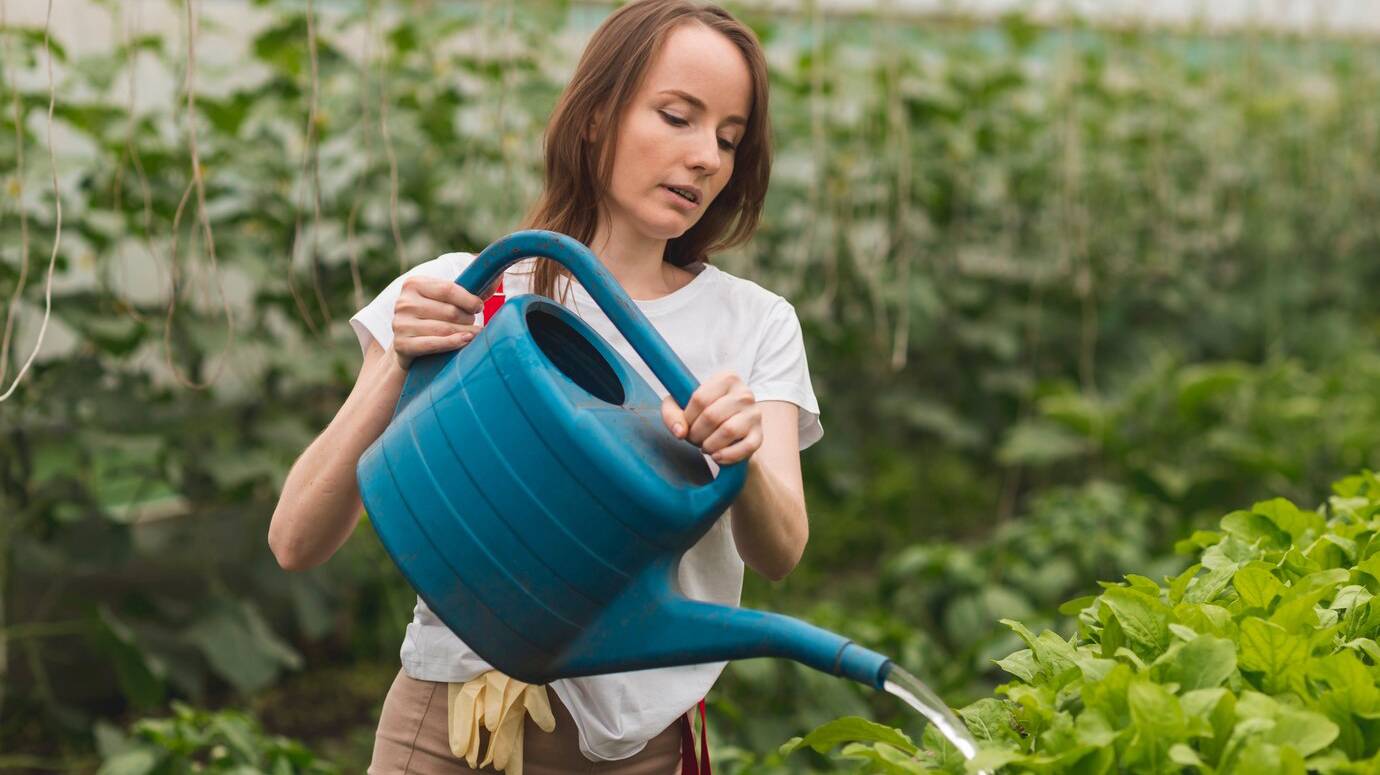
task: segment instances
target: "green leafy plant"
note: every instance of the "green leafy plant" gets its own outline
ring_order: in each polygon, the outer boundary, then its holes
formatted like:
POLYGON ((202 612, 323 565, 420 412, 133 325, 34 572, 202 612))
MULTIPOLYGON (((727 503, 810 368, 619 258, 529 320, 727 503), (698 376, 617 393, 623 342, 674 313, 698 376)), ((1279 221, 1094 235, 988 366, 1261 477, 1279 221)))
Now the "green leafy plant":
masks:
POLYGON ((1095 468, 1103 475, 1132 486, 1142 496, 1170 507, 1185 520, 1218 514, 1224 497, 1239 503, 1251 493, 1267 492, 1298 499, 1323 487, 1325 473, 1375 466, 1380 434, 1380 393, 1368 387, 1380 380, 1380 356, 1363 348, 1346 357, 1311 366, 1298 359, 1273 359, 1262 363, 1226 362, 1185 363, 1169 357, 1154 359, 1106 396, 1089 395, 1070 384, 1048 385, 1039 392, 1031 418, 1008 430, 998 454, 1010 463, 1053 469, 1060 467, 1095 468))
POLYGON ((301 744, 283 737, 265 735, 256 721, 243 713, 234 710, 204 711, 174 701, 170 718, 144 719, 134 723, 128 736, 110 727, 102 727, 97 734, 101 752, 105 757, 97 775, 178 775, 195 772, 224 772, 239 775, 335 775, 341 771, 333 765, 318 758, 301 744))
MULTIPOLYGON (((1362 773, 1380 765, 1380 644, 1380 477, 1368 472, 1338 481, 1327 504, 1311 512, 1281 498, 1225 515, 1217 531, 1197 531, 1178 545, 1197 560, 1180 574, 1159 581, 1129 573, 1123 583, 1105 583, 1101 594, 1068 602, 1060 611, 1076 618, 1076 634, 1070 639, 1048 629, 1037 635, 1017 620, 1003 620, 1028 646, 997 662, 1013 679, 992 696, 963 708, 959 713, 980 744, 979 756, 965 768, 1044 773, 1176 772, 1225 773, 1362 773)), ((846 742, 842 754, 884 772, 965 771, 961 756, 928 729, 920 746, 888 727, 842 718, 784 746, 785 753, 807 746, 824 751, 846 742)))

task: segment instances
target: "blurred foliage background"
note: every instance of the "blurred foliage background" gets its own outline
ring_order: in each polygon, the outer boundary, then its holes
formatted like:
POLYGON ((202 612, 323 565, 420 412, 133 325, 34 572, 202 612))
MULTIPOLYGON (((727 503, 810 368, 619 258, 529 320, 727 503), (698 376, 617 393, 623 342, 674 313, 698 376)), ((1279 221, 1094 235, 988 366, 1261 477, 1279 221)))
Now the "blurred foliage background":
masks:
MULTIPOLYGON (((789 298, 802 319, 827 436, 803 456, 813 534, 802 565, 778 585, 750 577, 743 602, 804 617, 888 653, 958 706, 991 690, 996 659, 1019 646, 997 619, 1013 616, 1038 629, 1059 604, 1127 571, 1158 577, 1183 567, 1172 543, 1232 507, 1276 494, 1314 503, 1340 474, 1380 463, 1380 102, 1380 49, 1371 40, 1243 28, 1236 33, 1096 26, 1080 20, 912 18, 882 10, 829 15, 807 2, 798 11, 769 13, 730 3, 764 40, 772 68, 776 162, 766 218, 755 242, 718 263, 789 298)), ((292 575, 278 569, 265 545, 267 523, 287 468, 343 401, 361 359, 346 318, 404 268, 451 250, 476 250, 512 230, 540 185, 540 130, 585 38, 612 7, 602 3, 280 3, 191 20, 197 6, 104 4, 110 47, 78 55, 30 25, 4 28, 0 292, 7 312, 0 389, 8 389, 38 338, 50 255, 56 260, 44 349, 0 414, 0 770, 142 772, 210 745, 252 767, 362 771, 414 598, 366 524, 325 567, 292 575), (244 26, 244 53, 233 61, 188 70, 192 45, 244 26), (135 98, 149 72, 165 72, 174 93, 152 106, 135 98), (47 51, 52 55, 56 170, 49 162, 47 51)), ((855 712, 914 732, 920 726, 892 700, 782 661, 734 663, 709 698, 715 765, 732 774, 786 771, 776 746, 829 719, 855 712)), ((832 766, 798 753, 789 768, 832 766)))

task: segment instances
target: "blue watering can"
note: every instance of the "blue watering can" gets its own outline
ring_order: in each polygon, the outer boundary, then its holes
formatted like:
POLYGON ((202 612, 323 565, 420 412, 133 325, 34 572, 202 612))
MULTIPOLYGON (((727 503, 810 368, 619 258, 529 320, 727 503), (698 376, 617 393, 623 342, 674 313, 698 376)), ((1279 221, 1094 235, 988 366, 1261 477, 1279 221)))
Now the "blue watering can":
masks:
MULTIPOLYGON (((560 678, 764 656, 783 657, 881 689, 892 666, 887 658, 830 632, 786 616, 690 600, 677 591, 676 572, 681 556, 705 534, 738 494, 746 477, 746 463, 728 465, 714 478, 699 449, 669 433, 661 419, 660 398, 615 350, 569 310, 540 295, 511 297, 463 350, 418 358, 412 365, 390 425, 361 458, 356 471, 361 495, 380 540, 413 587, 441 620, 488 663, 518 680, 540 684, 560 678)), ((572 272, 680 406, 685 407, 698 382, 588 248, 567 236, 547 231, 521 231, 492 243, 456 281, 472 293, 483 295, 513 262, 536 255, 558 261, 572 272)))

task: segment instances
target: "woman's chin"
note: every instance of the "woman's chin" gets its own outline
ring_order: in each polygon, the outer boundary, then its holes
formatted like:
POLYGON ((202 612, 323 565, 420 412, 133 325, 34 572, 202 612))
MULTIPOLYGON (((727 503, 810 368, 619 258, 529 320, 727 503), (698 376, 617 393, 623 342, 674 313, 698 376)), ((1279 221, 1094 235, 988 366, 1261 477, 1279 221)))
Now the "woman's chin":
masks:
POLYGON ((676 213, 672 213, 670 217, 661 217, 644 222, 642 231, 649 237, 660 240, 670 240, 680 237, 688 231, 698 219, 676 213))

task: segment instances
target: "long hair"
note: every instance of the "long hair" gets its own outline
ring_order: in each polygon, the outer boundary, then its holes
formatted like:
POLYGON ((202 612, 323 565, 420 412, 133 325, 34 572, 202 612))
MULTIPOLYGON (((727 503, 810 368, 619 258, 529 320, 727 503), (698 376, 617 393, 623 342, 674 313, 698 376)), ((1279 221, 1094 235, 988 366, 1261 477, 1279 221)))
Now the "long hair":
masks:
MULTIPOLYGON (((712 253, 747 242, 758 226, 770 177, 771 159, 767 65, 756 35, 722 8, 686 0, 638 0, 616 10, 595 30, 550 118, 544 135, 545 183, 543 191, 525 217, 522 228, 553 230, 589 245, 595 235, 602 202, 610 184, 614 159, 613 148, 625 111, 668 35, 682 24, 699 23, 718 32, 737 46, 746 61, 752 82, 752 100, 745 131, 735 151, 734 170, 727 184, 692 228, 668 242, 662 259, 678 266, 708 260, 712 253), (602 123, 596 132, 587 133, 589 120, 598 115, 602 123)), ((554 298, 557 279, 569 273, 560 264, 544 258, 534 261, 531 292, 554 298)))

